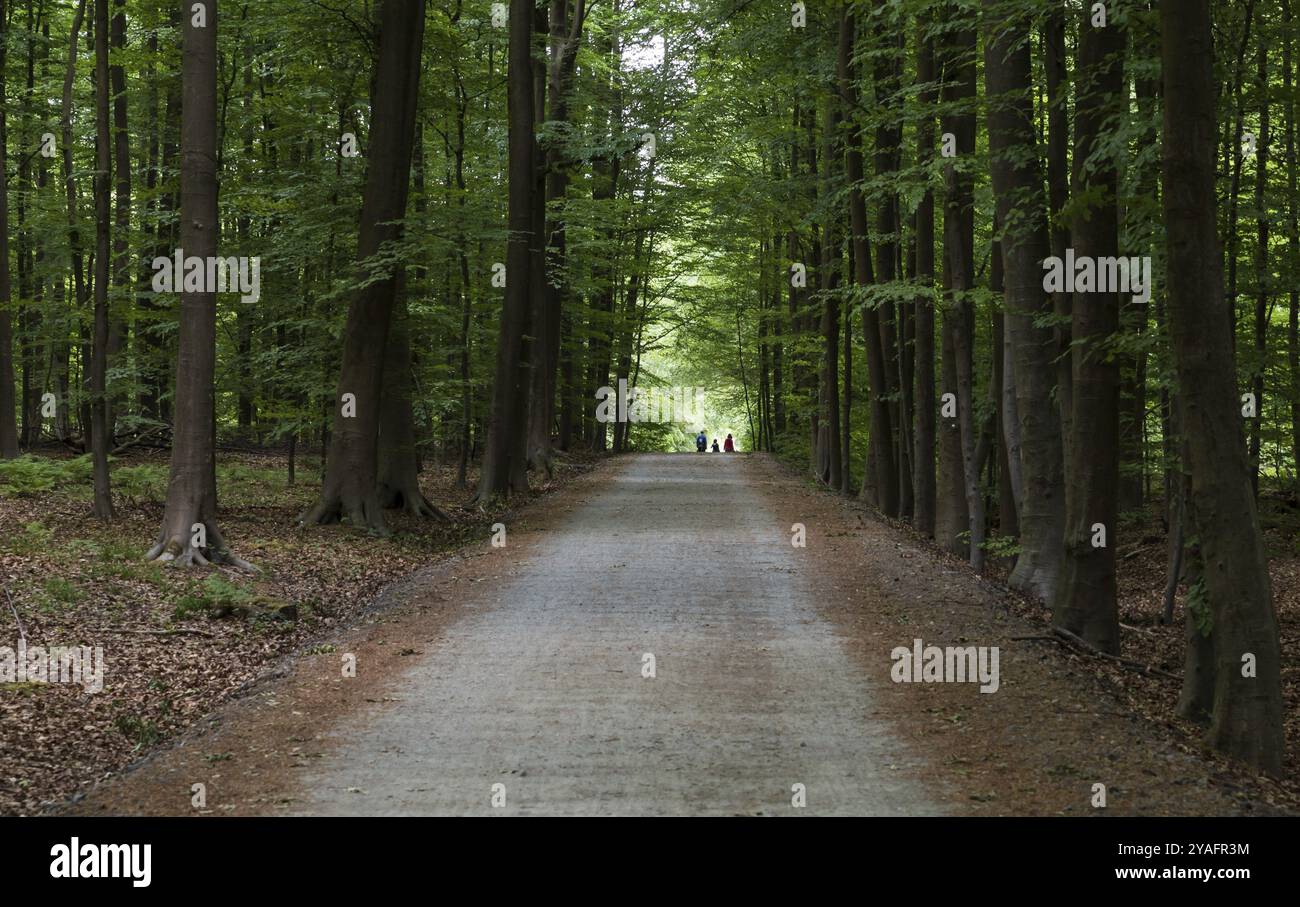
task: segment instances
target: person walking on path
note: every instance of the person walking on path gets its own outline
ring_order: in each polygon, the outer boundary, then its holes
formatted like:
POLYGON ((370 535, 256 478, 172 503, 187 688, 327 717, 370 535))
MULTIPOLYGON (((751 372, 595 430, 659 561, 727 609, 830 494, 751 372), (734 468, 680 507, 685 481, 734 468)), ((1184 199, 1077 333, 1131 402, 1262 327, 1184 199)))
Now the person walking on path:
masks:
POLYGON ((724 449, 728 453, 735 452, 735 447, 732 435, 728 434, 725 440, 724 449))

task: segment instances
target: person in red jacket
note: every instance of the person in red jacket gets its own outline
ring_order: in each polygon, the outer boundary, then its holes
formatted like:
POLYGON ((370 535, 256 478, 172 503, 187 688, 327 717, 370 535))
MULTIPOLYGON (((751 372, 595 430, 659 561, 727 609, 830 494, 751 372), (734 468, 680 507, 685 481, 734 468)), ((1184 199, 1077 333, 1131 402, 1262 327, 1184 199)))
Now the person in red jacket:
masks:
POLYGON ((724 452, 735 452, 735 445, 731 434, 728 434, 724 443, 724 452))

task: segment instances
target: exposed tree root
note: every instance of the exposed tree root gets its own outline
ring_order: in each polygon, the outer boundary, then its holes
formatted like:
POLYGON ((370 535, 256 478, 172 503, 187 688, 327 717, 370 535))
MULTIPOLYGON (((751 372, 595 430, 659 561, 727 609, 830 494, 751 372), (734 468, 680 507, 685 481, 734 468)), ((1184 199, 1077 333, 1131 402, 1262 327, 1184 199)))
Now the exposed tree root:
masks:
POLYGON ((380 488, 377 495, 381 506, 387 509, 398 509, 407 514, 421 518, 437 520, 446 523, 453 522, 449 514, 428 500, 418 488, 397 488, 386 485, 380 488))
MULTIPOLYGON (((169 533, 164 529, 155 545, 146 553, 145 560, 157 560, 172 566, 203 566, 224 565, 251 572, 258 572, 258 567, 234 555, 225 544, 222 536, 213 522, 204 522, 207 545, 203 547, 195 547, 192 543, 192 534, 169 533)), ((195 519, 194 523, 203 522, 195 519)))
POLYGON ((345 520, 353 526, 380 537, 387 537, 392 534, 383 517, 383 510, 376 495, 372 494, 363 499, 350 499, 345 501, 341 496, 333 495, 325 496, 299 518, 298 525, 302 526, 315 525, 331 525, 345 520))

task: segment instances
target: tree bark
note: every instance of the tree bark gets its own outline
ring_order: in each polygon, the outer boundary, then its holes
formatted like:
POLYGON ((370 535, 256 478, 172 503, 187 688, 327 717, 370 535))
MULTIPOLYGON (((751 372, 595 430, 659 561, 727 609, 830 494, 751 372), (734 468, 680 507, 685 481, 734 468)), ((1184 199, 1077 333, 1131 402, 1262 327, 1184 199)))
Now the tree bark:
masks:
POLYGON ((1164 208, 1168 250, 1168 316, 1174 363, 1178 380, 1181 424, 1187 441, 1187 464, 1195 510, 1195 529, 1202 551, 1216 670, 1210 742, 1214 747, 1268 773, 1281 774, 1284 748, 1278 628, 1271 598, 1271 585, 1249 472, 1235 384, 1236 373, 1217 237, 1214 157, 1217 137, 1211 20, 1208 0, 1163 0, 1161 17, 1164 96, 1164 208), (1254 659, 1253 676, 1243 669, 1247 655, 1254 659))
MULTIPOLYGON (((932 189, 927 185, 917 207, 916 218, 916 276, 919 283, 915 316, 915 403, 916 419, 912 462, 914 510, 913 525, 922 534, 933 536, 935 532, 935 432, 936 404, 934 364, 936 360, 934 330, 934 201, 932 189)), ((917 163, 920 168, 929 168, 934 152, 933 116, 929 112, 936 101, 934 47, 929 31, 933 24, 933 13, 927 12, 921 17, 918 29, 917 81, 922 87, 919 100, 923 116, 917 125, 917 163)))
MULTIPOLYGON (((862 495, 888 516, 898 515, 898 478, 889 407, 886 398, 889 392, 881 330, 881 315, 873 304, 865 304, 862 310, 868 378, 868 395, 870 406, 868 469, 864 470, 862 495)), ((856 16, 846 4, 841 13, 838 60, 838 85, 841 102, 849 124, 846 136, 845 171, 850 190, 848 202, 853 256, 854 282, 862 288, 873 283, 867 214, 862 185, 864 174, 861 131, 856 121, 856 109, 858 104, 857 75, 852 62, 857 42, 856 16)), ((879 168, 888 166, 883 158, 877 161, 879 168)))
MULTIPOLYGON (((1073 424, 1067 481, 1065 542, 1061 576, 1053 601, 1053 622, 1109 654, 1120 652, 1115 556, 1118 528, 1119 457, 1119 362, 1106 348, 1119 331, 1119 295, 1114 286, 1077 292, 1072 314, 1073 424)), ((1118 167, 1114 156, 1103 147, 1123 108, 1125 34, 1116 22, 1097 28, 1090 25, 1091 11, 1083 10, 1080 35, 1074 159, 1076 194, 1094 201, 1087 210, 1076 213, 1072 233, 1072 246, 1076 261, 1091 259, 1100 280, 1102 259, 1118 256, 1118 167)))
MULTIPOLYGON (((955 385, 945 384, 945 391, 956 394, 957 447, 947 446, 942 449, 950 458, 955 452, 960 457, 956 463, 950 462, 940 467, 960 477, 966 513, 963 527, 958 520, 953 526, 969 532, 969 543, 960 542, 956 536, 943 541, 954 550, 963 552, 973 567, 983 569, 985 520, 976 453, 977 440, 974 413, 974 313, 969 294, 974 288, 974 246, 973 175, 951 162, 946 167, 944 218, 944 283, 949 301, 943 324, 946 355, 952 355, 952 371, 945 363, 945 378, 955 379, 955 385)), ((954 136, 958 158, 975 154, 976 118, 972 105, 976 90, 976 34, 970 22, 961 21, 948 33, 944 47, 944 86, 941 92, 950 112, 942 118, 944 131, 954 136)), ((953 15, 963 17, 973 15, 954 8, 953 15)))
MULTIPOLYGON (((1048 138, 1047 151, 1048 201, 1050 215, 1050 247, 1052 255, 1063 262, 1070 240, 1070 231, 1064 210, 1069 200, 1069 153, 1070 133, 1068 116, 1065 6, 1053 2, 1048 9, 1043 38, 1047 97, 1048 138)), ((1056 369, 1056 406, 1062 444, 1062 475, 1069 475, 1070 438, 1072 433, 1073 379, 1071 359, 1071 337, 1072 299, 1070 294, 1062 290, 1053 293, 1053 309, 1057 323, 1053 330, 1055 345, 1053 358, 1056 369)), ((1049 601, 1055 587, 1055 571, 1053 581, 1044 598, 1049 601)))
MULTIPOLYGON (((378 455, 384 364, 400 275, 392 270, 358 290, 349 304, 326 468, 320 499, 300 520, 305 524, 326 524, 346 518, 356 527, 387 535, 378 488, 378 455)), ((425 5, 384 0, 379 10, 378 54, 371 92, 372 119, 357 254, 364 269, 385 245, 400 240, 407 206, 414 141, 425 5)))
MULTIPOLYGON (((5 91, 6 83, 4 78, 6 59, 4 42, 0 40, 0 459, 16 458, 19 454, 13 362, 12 318, 9 308, 11 289, 9 257, 9 237, 6 156, 6 112, 8 103, 5 91)), ((6 22, 5 0, 0 0, 0 25, 6 22)))
MULTIPOLYGON (((825 215, 824 228, 825 235, 819 272, 822 301, 821 331, 823 342, 821 376, 821 399, 818 442, 816 446, 821 450, 817 457, 821 480, 834 490, 842 488, 841 406, 838 374, 840 318, 838 295, 841 266, 839 227, 839 212, 830 207, 825 215)), ((829 196, 836 186, 835 149, 840 120, 840 105, 834 95, 828 95, 825 104, 823 132, 826 164, 823 175, 823 194, 829 196)))
POLYGON ((508 216, 510 233, 507 249, 505 298, 499 334, 492 405, 478 493, 479 501, 528 492, 524 463, 531 373, 532 255, 535 228, 533 199, 535 174, 534 93, 531 47, 534 7, 528 0, 511 0, 509 18, 508 104, 509 108, 508 216))
POLYGON ((1011 586, 1047 602, 1052 599, 1060 569, 1064 519, 1064 487, 1060 422, 1052 397, 1056 374, 1053 329, 1035 324, 1053 312, 1053 299, 1043 288, 1043 261, 1050 251, 1041 171, 1036 153, 1025 153, 1037 145, 1029 89, 1031 82, 1031 60, 1027 33, 1032 14, 1022 11, 1006 12, 996 0, 986 0, 985 74, 991 178, 1002 236, 1006 308, 1005 323, 1007 354, 1004 430, 1009 454, 1009 478, 1015 491, 1021 550, 1010 578, 1011 586))
POLYGON ((96 168, 94 184, 96 215, 96 233, 93 340, 90 381, 92 423, 90 436, 93 470, 94 515, 103 522, 114 518, 108 467, 110 440, 106 378, 109 337, 110 222, 110 191, 112 178, 109 109, 109 27, 108 0, 95 0, 96 112, 96 168))
MULTIPOLYGON (((187 291, 181 294, 172 455, 168 491, 161 531, 147 557, 184 565, 223 563, 250 566, 230 553, 216 521, 215 414, 214 374, 216 335, 216 293, 187 291)), ((207 257, 216 255, 219 231, 217 164, 217 2, 210 0, 204 5, 205 25, 196 28, 194 14, 183 17, 180 206, 180 246, 187 256, 207 257)))

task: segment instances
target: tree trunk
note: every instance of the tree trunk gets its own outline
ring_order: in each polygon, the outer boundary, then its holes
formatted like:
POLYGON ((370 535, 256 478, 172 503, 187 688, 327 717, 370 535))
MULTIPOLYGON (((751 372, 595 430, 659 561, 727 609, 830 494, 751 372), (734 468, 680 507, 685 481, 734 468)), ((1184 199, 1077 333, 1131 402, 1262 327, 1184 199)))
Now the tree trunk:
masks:
MULTIPOLYGON (((969 531, 969 546, 950 540, 955 549, 966 549, 970 564, 978 570, 983 568, 985 520, 983 499, 979 485, 979 469, 976 461, 977 431, 974 415, 974 312, 969 293, 974 289, 974 223, 973 174, 950 163, 947 167, 944 218, 944 274, 950 302, 943 324, 948 336, 944 353, 952 352, 955 383, 944 388, 956 396, 960 461, 947 466, 962 477, 962 497, 966 506, 965 529, 969 531)), ((969 22, 962 22, 947 36, 944 59, 945 79, 942 95, 950 111, 943 119, 944 130, 954 136, 958 158, 975 154, 976 118, 972 106, 976 90, 976 34, 969 22)), ((973 14, 956 12, 963 17, 973 14)))
MULTIPOLYGON (((1053 298, 1044 291, 1042 262, 1049 252, 1048 224, 1045 216, 1042 174, 1036 154, 1025 152, 1037 146, 1030 95, 1031 59, 1026 34, 1032 14, 1023 12, 1010 16, 986 17, 985 68, 990 166, 998 222, 1004 234, 1001 246, 1004 265, 1007 354, 1004 433, 1007 437, 1009 477, 1016 497, 1021 550, 1010 578, 1011 586, 1045 601, 1051 601, 1060 571, 1064 495, 1061 434, 1058 414, 1052 399, 1056 373, 1053 329, 1035 324, 1053 313, 1053 298)), ((985 0, 986 11, 995 3, 985 0)))
MULTIPOLYGON (((358 290, 349 304, 325 473, 320 499, 301 519, 304 524, 331 523, 346 517, 355 527, 387 535, 378 492, 378 446, 381 417, 383 373, 391 322, 400 276, 394 271, 358 290)), ((379 10, 378 54, 371 98, 372 120, 357 253, 362 266, 379 252, 384 243, 399 241, 406 212, 412 162, 425 5, 385 0, 379 10)))
POLYGON ((411 394, 411 357, 407 308, 405 296, 405 276, 399 272, 396 283, 393 318, 385 351, 377 479, 379 505, 388 509, 400 509, 410 515, 450 521, 450 517, 426 499, 420 488, 411 394))
MULTIPOLYGON (((216 522, 215 415, 214 373, 216 336, 216 293, 187 291, 181 294, 173 440, 168 491, 161 531, 147 558, 189 565, 221 562, 249 566, 229 552, 216 522)), ((207 0, 203 27, 195 27, 195 16, 187 15, 183 18, 180 204, 180 246, 187 256, 207 257, 216 255, 219 229, 216 162, 217 126, 217 2, 207 0)))
MULTIPOLYGON (((1048 112, 1047 170, 1051 254, 1063 262, 1070 239, 1069 226, 1064 211, 1069 199, 1069 113, 1066 83, 1067 74, 1065 9, 1063 4, 1052 3, 1048 9, 1043 38, 1048 112)), ((1073 377, 1071 359, 1071 339, 1072 297, 1062 289, 1053 293, 1053 308, 1057 323, 1053 330, 1055 348, 1052 357, 1056 370, 1056 408, 1062 448, 1061 467, 1064 476, 1069 474, 1070 439, 1072 431, 1073 394, 1073 377)), ((1038 583, 1049 588, 1037 593, 1049 602, 1054 593, 1056 576, 1059 571, 1059 554, 1050 557, 1055 562, 1050 584, 1038 583)), ((1064 510, 1062 501, 1053 505, 1056 511, 1064 510)), ((1058 538, 1063 535, 1064 523, 1062 518, 1058 538)), ((1054 540, 1052 548, 1060 547, 1054 540)))
POLYGON ((90 380, 92 425, 90 434, 93 469, 94 514, 103 522, 114 518, 108 472, 108 455, 110 439, 106 377, 109 336, 108 318, 110 261, 110 191, 112 182, 109 109, 109 27, 108 0, 95 0, 96 108, 96 170, 94 184, 96 215, 96 238, 94 302, 94 328, 90 380))
MULTIPOLYGON (((915 317, 915 402, 916 420, 912 463, 914 508, 913 525, 922 534, 933 536, 935 532, 935 428, 936 406, 934 364, 936 360, 934 334, 934 204, 933 193, 928 184, 918 204, 916 215, 917 279, 919 284, 915 317)), ((933 115, 929 113, 937 98, 937 92, 931 85, 935 80, 933 41, 928 34, 933 14, 928 12, 921 18, 918 28, 917 82, 922 86, 919 101, 923 115, 917 126, 917 166, 927 169, 934 153, 933 115)))
MULTIPOLYGON (((840 318, 837 290, 840 282, 841 260, 838 211, 829 208, 825 215, 824 227, 825 235, 819 272, 823 301, 821 332, 823 339, 818 447, 824 450, 817 456, 821 480, 834 490, 842 488, 841 406, 838 374, 840 318)), ((835 162, 838 156, 835 152, 840 120, 840 105, 833 94, 826 97, 823 129, 825 158, 823 194, 829 196, 837 186, 835 162)))
MULTIPOLYGON (((9 237, 6 158, 6 112, 8 103, 5 92, 5 71, 6 55, 4 42, 0 40, 0 459, 16 458, 19 454, 13 362, 13 342, 11 314, 9 308, 11 289, 9 266, 9 237)), ((4 0, 0 0, 0 25, 6 23, 4 0)))
POLYGON ((508 88, 509 113, 508 214, 510 234, 507 249, 505 298, 499 334, 492 406, 478 494, 480 501, 528 491, 524 464, 530 384, 532 291, 530 286, 535 226, 533 201, 535 170, 534 108, 535 104, 531 51, 534 5, 526 0, 510 0, 508 88))
MULTIPOLYGON (((1115 550, 1118 532, 1119 450, 1119 362, 1105 347, 1119 331, 1119 294, 1112 285, 1102 291, 1095 286, 1090 291, 1076 290, 1072 318, 1073 403, 1070 472, 1067 478, 1065 543, 1061 577, 1053 601, 1053 621, 1107 653, 1118 654, 1119 644, 1115 550)), ((1123 109, 1125 34, 1116 22, 1097 29, 1090 25, 1091 10, 1084 9, 1080 31, 1075 160, 1075 194, 1094 201, 1088 209, 1075 215, 1071 244, 1076 261, 1091 261, 1100 280, 1102 259, 1118 256, 1117 161, 1103 146, 1123 109)))
MULTIPOLYGON (((129 253, 129 240, 131 201, 131 167, 125 68, 121 63, 110 66, 110 86, 112 90, 114 181, 113 285, 118 302, 109 306, 108 321, 107 370, 115 370, 127 345, 129 324, 127 300, 131 298, 132 272, 129 253)), ((115 11, 110 24, 110 41, 115 54, 124 56, 126 49, 126 25, 125 0, 114 0, 115 11)), ((106 420, 110 441, 116 434, 116 412, 124 398, 120 392, 114 392, 106 401, 106 420)))
MULTIPOLYGON (((887 395, 889 391, 884 350, 881 343, 881 315, 873 305, 867 305, 862 308, 868 378, 868 397, 870 404, 869 469, 864 471, 862 495, 888 516, 898 515, 898 489, 897 470, 887 395)), ((849 208, 855 284, 865 287, 871 283, 871 253, 865 201, 862 190, 863 160, 861 131, 856 121, 857 100, 857 75, 852 61, 857 41, 856 17, 847 4, 841 14, 838 60, 838 83, 841 102, 849 123, 846 138, 845 168, 849 188, 849 208)), ((878 159, 877 167, 888 167, 883 159, 878 159)))
POLYGON ((1202 549, 1216 670, 1210 744, 1246 763, 1275 775, 1281 772, 1284 748, 1278 628, 1271 598, 1271 583, 1252 489, 1235 384, 1236 374, 1217 238, 1214 154, 1217 136, 1211 19, 1208 0, 1163 0, 1161 21, 1164 94, 1164 208, 1168 250, 1168 316, 1174 363, 1178 379, 1181 423, 1187 442, 1187 464, 1195 510, 1195 533, 1202 549))

